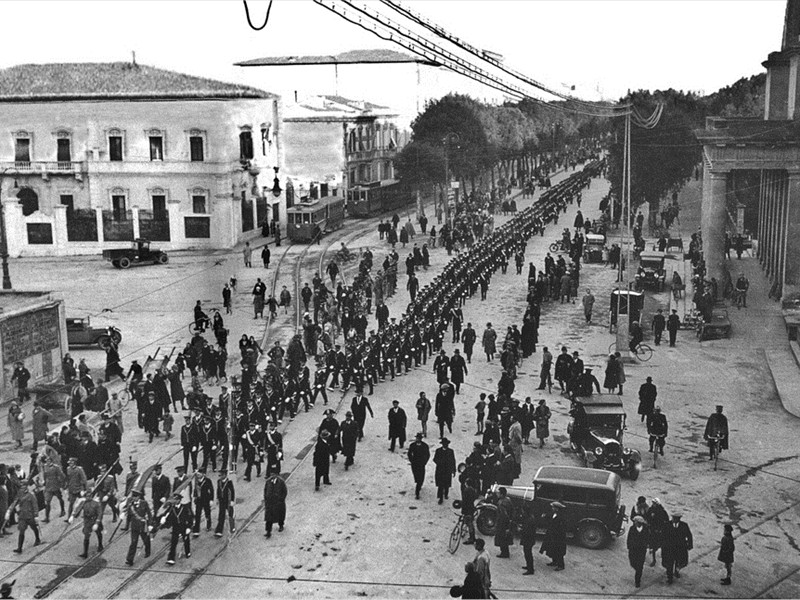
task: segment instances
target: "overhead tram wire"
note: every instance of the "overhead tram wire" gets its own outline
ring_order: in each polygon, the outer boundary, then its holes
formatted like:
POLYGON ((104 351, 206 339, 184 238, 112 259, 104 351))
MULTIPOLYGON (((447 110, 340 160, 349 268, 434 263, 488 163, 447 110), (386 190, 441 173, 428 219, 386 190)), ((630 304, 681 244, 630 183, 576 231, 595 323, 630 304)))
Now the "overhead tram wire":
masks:
POLYGON ((470 44, 458 37, 450 33, 443 27, 434 23, 422 15, 393 0, 380 0, 383 4, 402 15, 410 19, 431 32, 455 45, 465 51, 492 65, 502 71, 532 86, 569 102, 586 106, 588 108, 627 108, 630 104, 620 105, 601 104, 589 102, 550 88, 526 75, 503 64, 500 60, 488 55, 485 51, 470 44))
POLYGON ((509 83, 440 47, 388 19, 367 6, 361 8, 346 0, 341 1, 329 0, 314 0, 314 2, 352 23, 378 36, 387 41, 391 41, 428 60, 434 61, 457 73, 468 77, 483 84, 503 92, 517 99, 525 98, 547 107, 567 113, 575 113, 604 118, 610 118, 627 115, 627 109, 614 111, 600 106, 601 111, 591 112, 550 103, 535 96, 521 87, 509 83), (369 19, 366 25, 363 17, 352 13, 360 13, 369 19))

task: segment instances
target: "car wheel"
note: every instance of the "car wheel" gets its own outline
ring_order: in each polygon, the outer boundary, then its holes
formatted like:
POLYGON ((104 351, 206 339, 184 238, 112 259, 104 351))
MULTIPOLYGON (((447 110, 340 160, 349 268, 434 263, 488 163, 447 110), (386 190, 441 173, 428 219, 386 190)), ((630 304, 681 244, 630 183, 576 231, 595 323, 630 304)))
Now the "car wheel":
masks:
POLYGON ((99 347, 104 350, 110 347, 111 343, 111 338, 107 335, 102 335, 97 338, 96 342, 99 347))
POLYGON ((497 514, 495 509, 484 507, 479 512, 476 522, 477 527, 480 533, 485 536, 493 536, 496 532, 496 526, 497 514))
POLYGON ((119 262, 119 267, 123 269, 128 269, 126 268, 130 267, 131 263, 130 259, 126 257, 123 257, 119 259, 118 264, 119 262))
POLYGON ((634 481, 638 479, 641 471, 641 463, 633 463, 628 471, 628 475, 631 481, 634 481))
POLYGON ((162 264, 167 264, 169 259, 167 254, 165 253, 161 253, 158 259, 158 262, 162 264))
POLYGON ((112 264, 115 268, 119 268, 120 267, 119 262, 118 260, 114 260, 113 259, 112 264))
POLYGON ((113 344, 118 345, 122 342, 122 337, 121 333, 115 330, 111 333, 111 340, 115 343, 113 344))
POLYGON ((587 523, 580 527, 578 536, 581 544, 583 546, 590 549, 598 549, 603 547, 608 541, 608 535, 604 527, 598 523, 587 523))

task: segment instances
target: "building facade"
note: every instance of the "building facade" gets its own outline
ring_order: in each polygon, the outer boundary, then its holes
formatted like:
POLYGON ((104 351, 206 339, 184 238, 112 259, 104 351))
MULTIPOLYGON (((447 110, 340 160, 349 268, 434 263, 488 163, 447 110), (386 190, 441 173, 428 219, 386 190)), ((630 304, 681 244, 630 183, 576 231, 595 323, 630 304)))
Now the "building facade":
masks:
POLYGON ((0 187, 10 256, 95 254, 106 248, 120 247, 137 238, 151 239, 164 249, 229 248, 260 233, 261 222, 286 222, 280 178, 282 136, 279 97, 261 90, 194 77, 130 63, 83 63, 50 65, 23 65, 0 71, 0 187))
POLYGON ((736 233, 741 221, 757 240, 757 256, 773 285, 773 294, 786 300, 800 298, 800 0, 787 0, 781 51, 771 53, 763 64, 767 70, 764 119, 708 117, 705 128, 694 133, 703 146, 704 170, 702 209, 703 252, 709 275, 724 283, 737 276, 729 273, 725 255, 725 231, 736 233))

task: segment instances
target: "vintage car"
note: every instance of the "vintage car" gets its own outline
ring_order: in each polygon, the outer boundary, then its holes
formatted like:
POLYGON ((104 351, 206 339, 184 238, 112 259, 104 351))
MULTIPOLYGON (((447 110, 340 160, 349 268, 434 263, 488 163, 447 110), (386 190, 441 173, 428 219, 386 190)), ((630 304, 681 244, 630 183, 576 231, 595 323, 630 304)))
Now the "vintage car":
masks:
POLYGON ((583 253, 584 257, 584 262, 589 263, 604 262, 604 256, 606 239, 605 236, 593 233, 590 233, 585 236, 585 240, 583 253))
MULTIPOLYGON (((512 503, 512 523, 517 534, 527 512, 533 511, 540 532, 544 532, 547 518, 552 514, 551 503, 558 501, 564 505, 563 513, 567 534, 583 546, 592 549, 602 548, 614 537, 622 536, 627 518, 625 506, 620 504, 621 494, 621 480, 618 475, 606 471, 568 466, 544 466, 539 468, 530 487, 520 486, 505 486, 512 503)), ((488 536, 495 535, 497 513, 496 500, 499 484, 491 486, 488 496, 476 505, 476 525, 481 534, 488 536)))
POLYGON ((67 318, 66 322, 68 345, 71 348, 77 346, 97 345, 104 350, 109 346, 112 341, 117 346, 121 343, 122 337, 121 333, 116 327, 112 326, 102 328, 92 327, 90 321, 90 316, 85 318, 67 318))
POLYGON ((626 414, 619 396, 597 395, 578 398, 583 404, 586 415, 586 429, 580 440, 576 434, 575 419, 570 422, 567 429, 573 450, 583 458, 585 466, 626 475, 632 480, 638 479, 641 469, 641 455, 637 450, 628 448, 623 445, 623 433, 625 428, 626 414))
POLYGON ((104 250, 103 255, 104 259, 111 262, 114 267, 125 269, 129 267, 133 264, 166 264, 168 261, 168 255, 164 252, 155 248, 150 248, 150 240, 136 239, 131 244, 129 248, 112 249, 104 250))
POLYGON ((647 287, 655 290, 659 292, 663 291, 666 277, 665 260, 665 253, 656 251, 643 251, 640 255, 639 267, 635 277, 637 290, 641 290, 647 287))

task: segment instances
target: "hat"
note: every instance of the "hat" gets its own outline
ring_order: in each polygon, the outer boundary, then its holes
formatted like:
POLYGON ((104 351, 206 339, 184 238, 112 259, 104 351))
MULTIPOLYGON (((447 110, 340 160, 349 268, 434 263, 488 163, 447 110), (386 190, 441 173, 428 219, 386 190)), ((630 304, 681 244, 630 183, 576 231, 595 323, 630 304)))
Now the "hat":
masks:
POLYGON ((345 416, 347 417, 349 417, 347 416, 352 417, 353 415, 351 411, 347 411, 345 416))
POLYGON ((177 467, 176 465, 176 471, 181 472, 185 472, 186 468, 182 465, 178 465, 177 467))
POLYGON ((392 403, 396 405, 399 404, 399 400, 393 400, 392 403))
POLYGON ((188 415, 184 415, 184 419, 189 420, 191 420, 191 415, 187 414, 188 415))
POLYGON ((592 368, 591 367, 587 367, 584 369, 586 373, 588 373, 592 372, 592 368))
POLYGON ((224 476, 228 474, 228 470, 226 469, 222 469, 218 471, 219 476, 224 476))
POLYGON ((444 437, 440 440, 441 445, 448 446, 450 442, 448 438, 444 437))
POLYGON ((545 404, 545 399, 539 399, 538 404, 539 402, 539 405, 545 404))
POLYGON ((420 432, 418 432, 415 437, 420 440, 423 438, 423 434, 420 432))
POLYGON ((477 441, 475 441, 473 445, 475 449, 476 448, 481 448, 482 446, 481 442, 477 441))
POLYGON ((637 500, 637 504, 641 504, 646 502, 646 497, 644 496, 639 496, 637 500))
POLYGON ((202 474, 206 474, 207 470, 205 467, 200 467, 202 468, 198 469, 198 472, 202 474))
POLYGON ((732 532, 733 528, 732 525, 728 524, 725 524, 724 527, 724 531, 728 532, 732 532))
POLYGON ((330 432, 326 430, 324 430, 320 432, 320 436, 321 438, 326 439, 330 436, 330 432))
POLYGON ((561 503, 556 501, 551 503, 551 508, 562 509, 566 508, 564 507, 566 506, 561 503))
POLYGON ((679 519, 683 516, 681 511, 674 511, 671 516, 673 520, 677 520, 679 519))
POLYGON ((322 413, 325 415, 330 415, 335 414, 335 411, 331 408, 327 409, 322 413))
POLYGON ((633 522, 637 524, 644 524, 647 522, 646 521, 643 516, 637 515, 633 518, 633 522))
POLYGON ((656 497, 655 496, 652 500, 652 503, 661 505, 661 503, 660 499, 656 497))
POLYGON ((723 407, 723 405, 719 405, 719 404, 714 408, 718 409, 722 409, 723 407))

